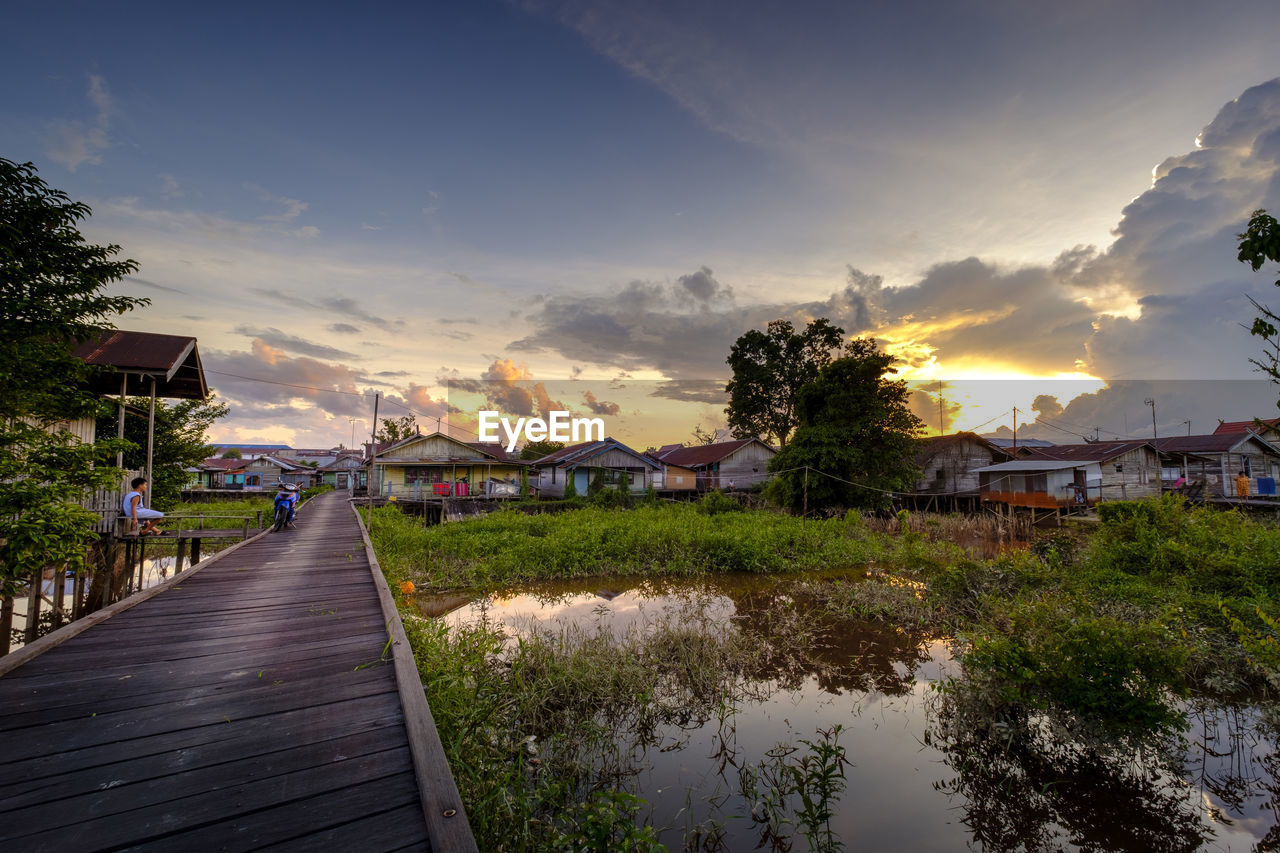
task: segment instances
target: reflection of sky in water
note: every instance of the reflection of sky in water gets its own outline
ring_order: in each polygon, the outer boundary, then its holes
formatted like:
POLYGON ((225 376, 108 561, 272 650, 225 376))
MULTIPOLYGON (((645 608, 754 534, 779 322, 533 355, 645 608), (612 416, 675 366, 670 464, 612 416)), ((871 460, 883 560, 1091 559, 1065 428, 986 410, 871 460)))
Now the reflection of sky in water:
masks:
MULTIPOLYGON (((842 724, 840 742, 850 763, 833 826, 847 848, 964 849, 976 845, 965 823, 964 801, 934 787, 957 776, 940 751, 925 743, 932 683, 958 671, 945 641, 895 642, 893 627, 877 626, 869 633, 854 624, 842 644, 838 639, 826 653, 836 668, 897 676, 898 684, 888 692, 848 687, 851 682, 805 673, 795 689, 772 689, 765 698, 741 700, 723 731, 716 719, 687 729, 669 726, 660 731, 661 743, 642 754, 636 792, 650 804, 646 819, 661 830, 661 840, 671 849, 681 849, 688 829, 712 817, 724 825, 727 850, 753 850, 759 834, 747 817, 751 807, 738 796, 736 764, 758 763, 777 744, 800 746, 799 740, 819 741, 818 731, 842 724), (726 746, 736 757, 721 775, 719 766, 726 746)), ((503 626, 511 637, 522 637, 574 627, 621 637, 671 617, 720 625, 731 619, 747 625, 786 593, 782 580, 751 577, 633 583, 615 577, 586 582, 532 585, 519 592, 479 597, 416 597, 421 611, 454 626, 484 620, 503 626)), ((1192 746, 1186 765, 1186 798, 1212 828, 1203 849, 1236 850, 1252 848, 1276 823, 1265 785, 1278 786, 1262 762, 1271 746, 1253 735, 1252 726, 1217 710, 1208 724, 1210 752, 1192 746), (1240 808, 1227 808, 1216 793, 1227 776, 1247 780, 1240 808)), ((806 849, 804 837, 791 826, 796 850, 806 849)), ((1193 721, 1192 740, 1202 739, 1202 721, 1193 721)))

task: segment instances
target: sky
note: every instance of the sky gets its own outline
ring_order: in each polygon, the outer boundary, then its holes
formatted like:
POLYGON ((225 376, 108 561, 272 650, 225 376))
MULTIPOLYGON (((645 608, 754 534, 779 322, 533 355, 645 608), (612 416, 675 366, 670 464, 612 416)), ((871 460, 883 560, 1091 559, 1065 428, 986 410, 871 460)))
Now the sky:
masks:
POLYGON ((120 244, 141 270, 114 288, 152 301, 118 321, 121 328, 197 336, 210 383, 232 407, 212 439, 327 448, 368 432, 375 390, 384 414, 467 425, 484 399, 602 414, 611 433, 641 446, 688 440, 694 425, 722 426, 726 354, 738 335, 776 319, 829 318, 851 334, 874 336, 902 359, 901 374, 923 384, 913 403, 934 429, 1010 427, 1017 406, 1021 432, 1069 442, 1081 434, 1141 435, 1153 412, 1166 433, 1274 413, 1276 393, 1251 371, 1250 298, 1280 304, 1273 279, 1236 261, 1236 238, 1255 208, 1280 209, 1280 25, 1273 2, 1077 1, 1053 7, 1010 0, 955 0, 910 4, 697 2, 233 3, 216 6, 9 0, 0 42, 0 157, 35 163, 44 179, 94 210, 82 229, 91 240, 120 244))

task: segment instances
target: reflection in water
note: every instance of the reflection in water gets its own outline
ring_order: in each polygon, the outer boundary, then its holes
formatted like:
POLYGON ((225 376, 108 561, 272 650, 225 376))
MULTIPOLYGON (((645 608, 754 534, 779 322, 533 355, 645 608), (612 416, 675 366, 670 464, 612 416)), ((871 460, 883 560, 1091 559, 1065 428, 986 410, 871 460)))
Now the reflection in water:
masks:
MULTIPOLYGON (((800 849, 821 843, 823 830, 852 848, 1035 850, 1117 850, 1278 849, 1275 805, 1280 802, 1280 757, 1273 752, 1274 737, 1255 711, 1208 702, 1189 703, 1187 736, 1118 741, 1088 740, 1049 714, 991 705, 952 660, 947 642, 914 629, 841 617, 823 595, 824 584, 848 583, 849 576, 803 579, 754 576, 533 585, 499 596, 416 596, 418 610, 457 627, 480 622, 503 627, 509 651, 521 642, 554 639, 560 649, 585 643, 611 649, 619 672, 629 666, 628 657, 646 658, 654 673, 645 698, 591 709, 615 748, 580 757, 595 763, 597 784, 631 789, 650 805, 639 817, 658 827, 668 849, 800 849), (838 765, 842 782, 828 791, 829 814, 806 809, 820 777, 838 765), (723 653, 732 690, 706 680, 699 661, 723 653)), ((554 668, 521 661, 529 678, 549 678, 554 668)), ((559 724, 549 718, 527 723, 543 738, 559 724)))

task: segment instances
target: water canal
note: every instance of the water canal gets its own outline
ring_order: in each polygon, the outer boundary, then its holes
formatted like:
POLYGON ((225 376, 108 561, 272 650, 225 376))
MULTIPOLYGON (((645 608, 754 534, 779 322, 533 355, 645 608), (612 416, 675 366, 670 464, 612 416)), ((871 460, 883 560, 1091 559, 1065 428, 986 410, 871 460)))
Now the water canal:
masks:
MULTIPOLYGON (((839 618, 820 605, 858 577, 813 574, 793 577, 732 575, 674 580, 610 578, 531 584, 494 595, 416 595, 414 602, 421 616, 443 619, 453 632, 484 629, 504 637, 489 665, 507 667, 518 650, 539 644, 555 650, 610 647, 600 661, 657 654, 651 683, 641 687, 664 709, 659 714, 600 705, 594 722, 608 732, 617 749, 592 751, 595 785, 628 791, 644 801, 634 819, 654 827, 667 849, 954 849, 1273 850, 1280 837, 1273 805, 1280 799, 1280 761, 1261 715, 1246 707, 1191 700, 1185 704, 1189 725, 1183 737, 1162 743, 1080 743, 1044 717, 1031 723, 1039 736, 1015 742, 1003 721, 990 719, 968 699, 951 640, 880 623, 839 618), (670 668, 698 669, 709 661, 688 652, 700 636, 710 655, 724 654, 719 689, 699 689, 717 676, 695 670, 670 679, 670 668)), ((526 735, 531 774, 569 746, 544 732, 526 735)))

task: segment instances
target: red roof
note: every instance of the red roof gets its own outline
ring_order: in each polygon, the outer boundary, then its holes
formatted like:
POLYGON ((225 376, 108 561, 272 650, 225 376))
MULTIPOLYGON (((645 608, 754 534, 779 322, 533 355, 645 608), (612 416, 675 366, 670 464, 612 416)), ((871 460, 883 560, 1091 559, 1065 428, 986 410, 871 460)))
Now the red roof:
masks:
POLYGON ((746 439, 685 447, 681 446, 665 452, 659 451, 658 458, 665 463, 688 468, 697 468, 713 464, 722 460, 751 443, 756 442, 768 447, 764 442, 757 438, 752 437, 746 439))
POLYGON ((208 469, 217 469, 225 471, 232 471, 242 469, 247 463, 244 459, 225 458, 210 458, 205 460, 201 463, 201 467, 208 469))
MULTIPOLYGON (((1248 420, 1247 421, 1221 422, 1214 432, 1215 435, 1220 434, 1239 434, 1251 431, 1255 432, 1259 431, 1255 420, 1248 420)), ((1280 418, 1262 419, 1262 423, 1268 426, 1273 427, 1280 425, 1280 418)))

